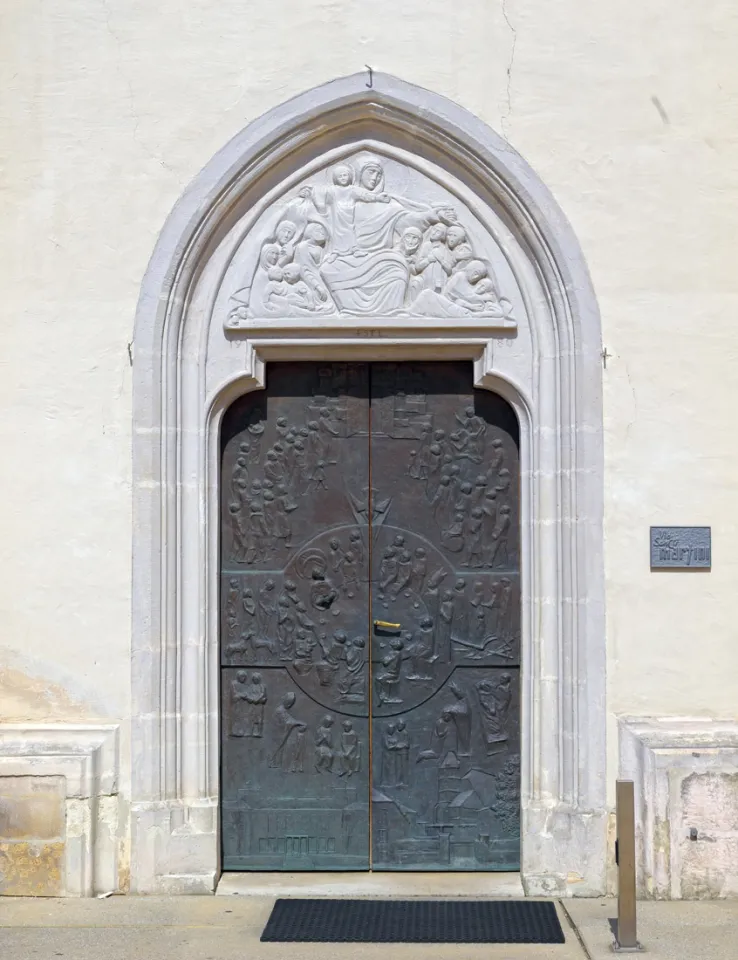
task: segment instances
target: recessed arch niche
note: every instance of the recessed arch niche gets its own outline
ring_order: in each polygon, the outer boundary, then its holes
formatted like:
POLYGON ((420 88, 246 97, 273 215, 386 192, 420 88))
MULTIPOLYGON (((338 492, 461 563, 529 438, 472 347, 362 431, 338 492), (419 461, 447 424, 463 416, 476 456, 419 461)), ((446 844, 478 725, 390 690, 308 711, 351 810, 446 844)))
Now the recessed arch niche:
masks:
POLYGON ((251 124, 212 159, 181 198, 165 224, 143 282, 134 337, 134 487, 132 676, 131 889, 140 892, 210 892, 218 880, 218 475, 220 422, 233 399, 264 386, 270 361, 309 359, 464 359, 473 364, 475 386, 499 393, 514 407, 521 429, 522 753, 522 880, 529 894, 596 895, 604 891, 606 846, 604 597, 602 543, 603 469, 599 314, 583 256, 566 219, 543 184, 508 144, 471 114, 440 96, 377 73, 370 89, 363 74, 341 79, 300 95, 251 124), (381 165, 385 191, 422 210, 452 207, 476 259, 496 281, 496 304, 467 310, 464 296, 386 298, 381 290, 393 258, 385 256, 374 292, 343 274, 329 288, 331 302, 270 310, 281 294, 253 293, 259 257, 281 222, 311 187, 324 199, 337 164, 361 170, 368 162, 381 165))

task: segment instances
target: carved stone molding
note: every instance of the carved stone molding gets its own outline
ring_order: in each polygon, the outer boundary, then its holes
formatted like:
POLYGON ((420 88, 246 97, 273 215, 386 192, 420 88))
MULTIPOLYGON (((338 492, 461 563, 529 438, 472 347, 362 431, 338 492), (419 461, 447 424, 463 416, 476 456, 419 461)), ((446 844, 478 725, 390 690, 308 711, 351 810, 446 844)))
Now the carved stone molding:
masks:
POLYGON ((359 75, 305 93, 253 123, 213 159, 177 204, 162 233, 142 286, 134 342, 133 887, 141 891, 211 889, 219 870, 216 819, 219 774, 217 553, 219 428, 224 411, 237 396, 264 387, 268 362, 283 359, 463 359, 473 363, 475 385, 502 394, 516 410, 521 429, 521 498, 523 879, 529 893, 594 894, 605 889, 605 656, 602 547, 603 475, 599 315, 583 257, 562 212, 525 162, 485 125, 453 103, 391 77, 376 75, 372 90, 359 75), (328 195, 353 186, 386 198, 328 195), (354 173, 336 177, 341 165, 354 173), (361 176, 373 163, 376 176, 361 176))
MULTIPOLYGON (((29 792, 43 793, 47 782, 60 799, 63 813, 57 844, 48 843, 34 835, 27 825, 13 829, 12 810, 8 817, 9 841, 6 852, 12 870, 12 851, 22 843, 32 849, 24 868, 31 871, 34 855, 44 855, 44 848, 58 847, 57 861, 61 866, 58 889, 54 893, 61 896, 88 896, 118 890, 119 816, 118 777, 119 750, 117 725, 33 724, 0 723, 0 778, 19 778, 30 784, 29 792)), ((33 797, 27 797, 31 808, 26 815, 21 809, 21 819, 30 821, 48 818, 47 807, 40 818, 34 818, 33 797)))

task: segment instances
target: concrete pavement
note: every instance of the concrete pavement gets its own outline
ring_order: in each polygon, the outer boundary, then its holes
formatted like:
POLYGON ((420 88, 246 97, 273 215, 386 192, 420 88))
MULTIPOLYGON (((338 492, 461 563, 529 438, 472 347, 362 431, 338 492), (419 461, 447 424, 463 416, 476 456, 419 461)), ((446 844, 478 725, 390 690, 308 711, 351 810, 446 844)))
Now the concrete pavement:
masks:
MULTIPOLYGON (((643 958, 650 960, 736 960, 738 956, 738 900, 720 901, 647 901, 638 903, 638 938, 644 948, 643 958)), ((617 902, 611 899, 573 899, 562 902, 591 960, 602 960, 615 957, 611 950, 612 938, 609 919, 617 916, 617 902)))
MULTIPOLYGON (((260 944, 259 937, 273 905, 273 897, 231 895, 214 897, 145 898, 116 897, 100 900, 0 899, 0 956, 9 960, 86 960, 97 955, 106 960, 347 960, 523 960, 612 960, 609 918, 616 915, 615 900, 568 900, 557 904, 567 942, 563 945, 539 946, 430 944, 260 944)), ((652 960, 733 960, 738 954, 738 901, 713 902, 651 902, 639 904, 639 936, 652 960)))

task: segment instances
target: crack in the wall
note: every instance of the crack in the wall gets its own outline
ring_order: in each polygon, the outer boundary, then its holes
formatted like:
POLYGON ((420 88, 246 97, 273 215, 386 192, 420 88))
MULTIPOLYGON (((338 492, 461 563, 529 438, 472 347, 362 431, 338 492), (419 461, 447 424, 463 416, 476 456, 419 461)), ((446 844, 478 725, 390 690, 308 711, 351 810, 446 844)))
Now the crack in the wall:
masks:
POLYGON ((517 32, 509 17, 507 6, 509 0, 501 0, 501 11, 510 32, 511 40, 510 57, 506 69, 507 80, 506 83, 506 110, 504 114, 501 118, 501 129, 507 140, 508 134, 505 126, 511 117, 512 109, 512 72, 515 58, 517 39, 517 32))

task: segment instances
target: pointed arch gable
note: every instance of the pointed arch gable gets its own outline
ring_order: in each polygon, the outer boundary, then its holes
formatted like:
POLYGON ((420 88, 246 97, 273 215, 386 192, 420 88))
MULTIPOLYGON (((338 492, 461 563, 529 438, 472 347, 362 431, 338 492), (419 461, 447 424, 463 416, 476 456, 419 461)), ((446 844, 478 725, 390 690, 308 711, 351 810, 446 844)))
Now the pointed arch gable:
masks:
POLYGON ((264 385, 266 364, 279 358, 466 358, 474 363, 476 385, 499 392, 512 403, 520 419, 523 504, 523 879, 529 893, 598 894, 605 889, 605 660, 602 508, 603 474, 599 311, 582 253, 561 209, 524 160, 481 121, 445 98, 378 73, 370 89, 363 74, 335 81, 298 96, 250 124, 214 157, 177 203, 164 226, 143 281, 135 324, 133 455, 134 485, 132 684, 132 888, 142 892, 212 890, 218 874, 217 806, 219 737, 217 675, 217 447, 220 418, 233 398, 264 385), (369 150, 413 172, 453 195, 487 232, 517 298, 515 328, 457 321, 430 325, 412 317, 364 318, 236 331, 223 328, 229 266, 252 234, 258 239, 259 216, 336 158, 360 154, 369 150))

